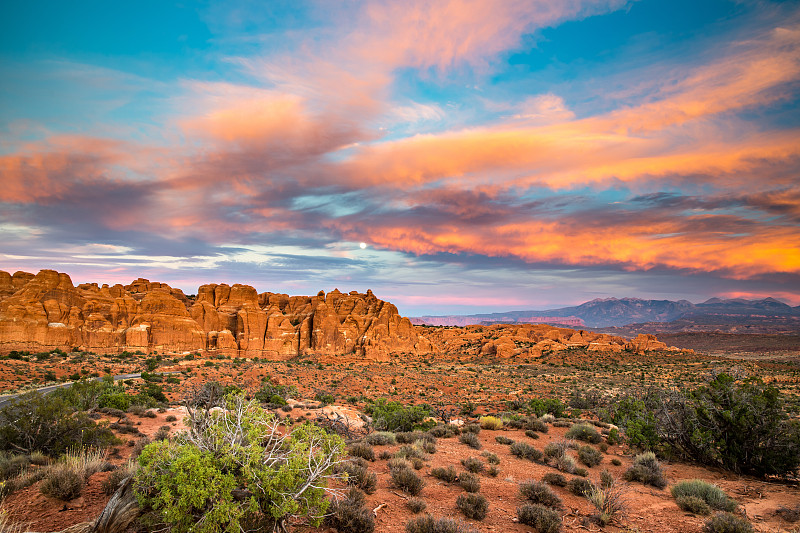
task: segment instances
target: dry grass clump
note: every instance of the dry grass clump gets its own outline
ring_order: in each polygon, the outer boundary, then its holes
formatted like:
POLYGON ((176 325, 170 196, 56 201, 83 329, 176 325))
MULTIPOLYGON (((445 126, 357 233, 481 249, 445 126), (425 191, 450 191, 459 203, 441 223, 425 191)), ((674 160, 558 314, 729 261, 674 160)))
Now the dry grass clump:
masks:
POLYGON ((485 470, 485 466, 483 462, 479 459, 475 457, 468 457, 470 458, 460 460, 463 467, 468 471, 472 473, 481 473, 485 470))
POLYGON ((409 468, 396 468, 389 471, 390 473, 392 483, 395 487, 414 496, 418 495, 421 491, 425 484, 425 483, 416 472, 409 468))
POLYGON ((520 495, 531 503, 542 505, 555 509, 559 509, 563 507, 562 501, 546 483, 535 481, 531 481, 520 484, 520 495))
POLYGON ((375 461, 375 455, 373 447, 367 442, 356 442, 349 447, 347 451, 348 455, 355 457, 359 457, 369 461, 375 461))
POLYGON ((591 482, 585 479, 579 478, 572 478, 567 484, 567 489, 572 493, 578 496, 586 497, 587 494, 592 490, 593 486, 591 482))
POLYGON ((625 472, 624 477, 627 481, 638 481, 646 485, 650 485, 659 488, 663 488, 668 484, 660 464, 653 452, 646 452, 635 457, 632 466, 625 472))
POLYGON ((345 533, 372 533, 375 529, 375 525, 373 513, 364 506, 365 500, 364 493, 357 489, 351 488, 346 497, 341 499, 336 499, 332 501, 324 522, 326 526, 335 528, 338 531, 345 533))
POLYGON ((42 494, 64 501, 69 501, 75 499, 81 494, 86 482, 85 478, 76 470, 65 464, 57 464, 50 468, 39 487, 42 494))
POLYGON ((708 520, 704 525, 703 531, 706 533, 753 533, 754 530, 751 524, 747 521, 730 513, 725 512, 717 514, 708 520))
POLYGON ((356 461, 345 461, 335 466, 335 473, 347 473, 347 484, 353 486, 357 487, 367 494, 373 494, 377 487, 377 478, 376 474, 368 469, 365 462, 363 463, 356 461))
POLYGON ((404 445, 399 448, 395 453, 395 457, 397 457, 409 459, 413 458, 424 459, 426 458, 426 453, 421 445, 416 444, 412 445, 404 445))
POLYGON ((502 419, 492 416, 484 416, 479 418, 479 424, 482 429, 491 430, 497 430, 502 429, 504 423, 502 419))
POLYGON ((464 444, 474 449, 481 449, 482 447, 480 443, 476 433, 472 432, 462 433, 459 437, 459 441, 464 444))
POLYGON ((22 533, 28 529, 19 524, 15 524, 10 521, 7 515, 7 510, 0 510, 0 533, 22 533))
POLYGON ((602 453, 598 450, 588 445, 583 445, 578 450, 578 459, 585 465, 589 467, 595 466, 601 463, 602 459, 602 453))
POLYGON ((540 438, 539 434, 532 430, 525 430, 524 434, 528 437, 532 439, 536 440, 540 438))
POLYGON ((427 508, 427 504, 423 499, 416 497, 411 497, 406 501, 406 505, 412 513, 417 514, 423 511, 427 508))
POLYGON ((412 444, 419 440, 423 438, 425 434, 419 431, 414 431, 412 432, 401 432, 395 433, 395 438, 397 443, 406 444, 412 444))
POLYGON ((456 501, 456 505, 466 518, 477 520, 482 520, 487 514, 489 506, 487 499, 483 495, 472 493, 468 493, 464 494, 460 494, 456 501))
POLYGON ((488 451, 485 451, 481 453, 481 455, 486 458, 488 463, 494 465, 500 464, 501 461, 498 455, 492 452, 488 451))
POLYGON ((531 445, 524 442, 514 442, 510 448, 510 453, 514 456, 532 461, 541 461, 544 456, 543 452, 537 449, 531 445))
POLYGON ((509 445, 513 444, 515 441, 512 439, 505 436, 500 435, 495 437, 495 441, 500 444, 509 445))
POLYGON ((478 533, 477 531, 462 521, 448 518, 435 518, 430 515, 424 515, 426 516, 414 518, 408 521, 405 526, 406 533, 478 533))
POLYGON ((526 525, 533 527, 539 533, 558 533, 562 525, 562 519, 558 512, 548 507, 537 504, 527 504, 517 509, 517 516, 520 523, 526 525))
POLYGON ((458 483, 466 492, 475 493, 480 491, 480 478, 475 474, 467 472, 462 472, 458 477, 458 483))
POLYGON ((428 432, 429 434, 437 438, 451 438, 457 434, 459 429, 452 425, 449 424, 443 425, 438 425, 432 428, 428 432))
POLYGON ((542 477, 542 481, 550 485, 556 486, 563 487, 567 485, 567 481, 565 477, 561 474, 553 472, 548 472, 542 477))
POLYGON ((446 482, 451 483, 455 482, 458 478, 456 470, 453 466, 448 466, 447 468, 441 467, 436 467, 431 470, 431 475, 436 478, 446 482))
POLYGON ((396 438, 394 433, 390 432, 379 431, 370 434, 364 439, 367 443, 374 446, 387 445, 392 445, 396 443, 396 438))
POLYGON ((584 494, 587 499, 597 510, 595 517, 599 523, 603 526, 607 525, 620 515, 624 513, 626 504, 625 497, 626 490, 624 485, 613 483, 608 486, 593 486, 584 494))
POLYGON ((119 467, 112 471, 110 475, 103 481, 102 488, 104 493, 110 496, 116 491, 122 481, 133 474, 137 463, 130 461, 128 463, 119 467))

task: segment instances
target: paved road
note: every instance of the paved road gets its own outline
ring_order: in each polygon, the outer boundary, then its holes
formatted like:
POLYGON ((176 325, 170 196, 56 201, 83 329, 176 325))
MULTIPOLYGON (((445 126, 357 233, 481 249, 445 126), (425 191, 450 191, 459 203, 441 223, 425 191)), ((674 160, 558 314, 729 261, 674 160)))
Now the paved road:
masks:
MULTIPOLYGON (((34 390, 43 394, 47 394, 57 389, 71 386, 75 382, 66 382, 60 384, 52 385, 36 389, 34 390)), ((133 373, 131 374, 123 374, 114 376, 113 379, 115 381, 140 378, 142 373, 133 373)), ((17 397, 23 394, 25 394, 32 391, 26 391, 25 393, 21 393, 9 395, 0 396, 0 407, 17 397)), ((160 375, 175 374, 182 373, 179 371, 169 371, 165 372, 159 372, 160 375)), ((93 381, 99 381, 103 379, 103 377, 95 377, 93 381)))

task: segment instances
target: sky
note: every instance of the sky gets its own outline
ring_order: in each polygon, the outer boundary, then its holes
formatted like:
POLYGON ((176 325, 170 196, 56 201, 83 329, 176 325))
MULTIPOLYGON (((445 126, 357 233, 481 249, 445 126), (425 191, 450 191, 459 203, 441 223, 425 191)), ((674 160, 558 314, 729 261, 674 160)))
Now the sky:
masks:
POLYGON ((46 267, 70 274, 73 282, 128 283, 139 276, 171 284, 192 295, 202 283, 245 283, 264 291, 294 294, 371 289, 407 316, 556 308, 606 296, 701 301, 711 297, 775 298, 800 306, 800 2, 696 0, 448 0, 360 1, 80 1, 0 2, 0 270, 35 272, 46 267))

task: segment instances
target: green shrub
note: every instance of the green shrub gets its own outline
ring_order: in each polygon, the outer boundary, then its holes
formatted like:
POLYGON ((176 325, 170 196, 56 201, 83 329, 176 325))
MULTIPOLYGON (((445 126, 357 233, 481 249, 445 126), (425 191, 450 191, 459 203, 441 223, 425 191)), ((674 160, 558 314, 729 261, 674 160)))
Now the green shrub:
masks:
POLYGON ((436 467, 431 470, 431 475, 436 478, 446 482, 451 483, 455 482, 458 478, 456 470, 453 466, 448 466, 447 468, 441 467, 436 467))
POLYGON ((462 433, 459 438, 460 442, 474 449, 481 449, 482 447, 478 438, 476 434, 467 432, 469 433, 462 433))
POLYGON ((525 430, 525 434, 526 436, 535 440, 540 438, 538 434, 534 431, 532 430, 525 430))
POLYGON ((375 523, 373 513, 364 506, 365 501, 364 494, 357 489, 351 489, 348 493, 346 497, 339 500, 335 500, 331 503, 324 521, 326 526, 334 528, 341 533, 372 533, 375 529, 375 523))
POLYGON ((100 396, 97 403, 99 408, 111 408, 123 411, 127 410, 131 404, 131 397, 124 392, 114 392, 112 393, 106 393, 100 396))
POLYGON ((480 491, 480 478, 475 474, 467 472, 462 472, 458 477, 458 483, 466 492, 475 493, 480 491))
POLYGON ((140 507, 162 522, 162 526, 176 533, 192 532, 201 533, 246 529, 257 522, 275 528, 284 528, 290 516, 305 516, 314 526, 319 524, 329 504, 325 496, 325 486, 333 474, 333 468, 344 452, 344 444, 339 436, 326 434, 321 428, 308 424, 296 426, 289 432, 277 431, 281 421, 254 401, 246 401, 242 395, 229 395, 226 401, 228 409, 223 413, 212 416, 200 410, 193 413, 188 435, 169 441, 158 441, 147 445, 139 456, 134 488, 140 507), (242 499, 234 498, 234 491, 244 491, 250 497, 242 499), (272 458, 268 463, 263 460, 266 455, 272 458), (242 439, 249 444, 242 447, 242 439))
POLYGON ((598 431, 592 426, 584 423, 572 425, 565 435, 566 438, 579 440, 595 444, 601 442, 602 438, 598 431))
POLYGON ((586 445, 582 446, 578 449, 578 459, 584 464, 589 467, 595 466, 601 463, 602 459, 602 453, 591 446, 586 445))
POLYGON ((690 480, 683 480, 671 486, 670 490, 673 497, 677 500, 682 497, 695 497, 700 499, 714 510, 732 512, 736 510, 737 504, 734 500, 730 499, 724 491, 715 485, 699 479, 694 479, 690 480))
POLYGON ((427 404, 407 406, 395 401, 388 401, 384 398, 379 398, 372 404, 367 406, 366 412, 373 418, 373 423, 376 429, 390 431, 411 431, 417 428, 428 429, 436 423, 434 422, 425 425, 422 421, 431 416, 431 408, 427 404))
POLYGON ((460 460, 463 467, 468 471, 472 473, 481 473, 485 470, 485 466, 483 462, 479 459, 475 457, 468 457, 470 458, 460 460))
POLYGON ((461 521, 448 518, 434 518, 429 515, 424 515, 426 516, 414 518, 408 521, 405 526, 406 533, 478 533, 477 531, 461 521))
POLYGON ((349 455, 355 457, 359 457, 369 461, 375 461, 375 455, 374 450, 371 445, 366 442, 356 442, 349 447, 347 451, 349 455))
POLYGON ((365 440, 369 444, 374 446, 383 445, 392 445, 396 443, 395 434, 390 432, 375 432, 368 435, 365 440))
POLYGON ((534 413, 538 418, 548 413, 558 418, 563 417, 567 407, 564 403, 557 399, 531 399, 528 403, 529 410, 534 413))
POLYGON ((753 533, 754 530, 751 524, 745 520, 729 513, 719 513, 714 516, 705 523, 703 531, 706 533, 753 533))
POLYGON ((646 485, 650 485, 659 488, 663 488, 668 484, 660 465, 653 452, 647 452, 636 456, 632 465, 624 474, 624 478, 628 481, 638 481, 646 485))
POLYGON ((477 520, 482 520, 487 514, 489 505, 487 499, 482 495, 474 493, 468 493, 464 494, 460 494, 457 498, 456 505, 466 518, 477 520))
POLYGON ((61 454, 71 447, 81 446, 105 447, 117 441, 105 424, 96 424, 85 412, 77 412, 60 397, 53 394, 43 395, 37 392, 33 392, 16 397, 8 402, 0 409, 0 450, 30 453, 37 451, 53 456, 61 454))
POLYGON ((543 457, 543 452, 524 442, 516 442, 510 446, 510 453, 514 456, 532 461, 541 461, 543 457))
POLYGON ((296 389, 292 386, 282 385, 273 382, 270 377, 265 377, 262 382, 260 387, 253 396, 259 402, 273 406, 281 406, 286 404, 286 400, 297 393, 296 389))
POLYGON ((546 483, 535 481, 530 481, 521 484, 519 490, 521 497, 529 501, 530 503, 537 504, 556 509, 561 509, 563 505, 561 500, 546 483))
POLYGON ((412 470, 408 468, 396 468, 389 471, 390 473, 392 483, 395 487, 414 496, 418 495, 424 486, 424 481, 412 470))
POLYGON ((69 501, 79 497, 85 485, 85 477, 79 472, 65 464, 58 464, 50 468, 46 474, 40 485, 40 492, 45 495, 64 501, 69 501))
POLYGON ((520 523, 526 525, 533 527, 539 533, 558 533, 561 529, 562 523, 562 519, 558 512, 548 507, 537 504, 526 504, 517 509, 517 516, 520 523))

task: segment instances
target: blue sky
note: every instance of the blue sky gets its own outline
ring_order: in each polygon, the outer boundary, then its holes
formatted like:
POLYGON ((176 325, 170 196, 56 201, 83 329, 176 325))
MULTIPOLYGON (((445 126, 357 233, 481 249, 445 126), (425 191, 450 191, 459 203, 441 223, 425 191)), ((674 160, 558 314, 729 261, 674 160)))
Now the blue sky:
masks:
POLYGON ((800 78, 800 6, 795 2, 572 0, 568 2, 444 0, 435 2, 274 2, 4 3, 0 9, 0 269, 10 271, 50 268, 69 273, 75 281, 128 282, 139 276, 169 283, 193 294, 205 282, 249 283, 261 291, 313 294, 320 290, 372 290, 410 315, 549 308, 609 296, 701 300, 711 297, 775 297, 800 305, 800 219, 798 82, 800 78))

